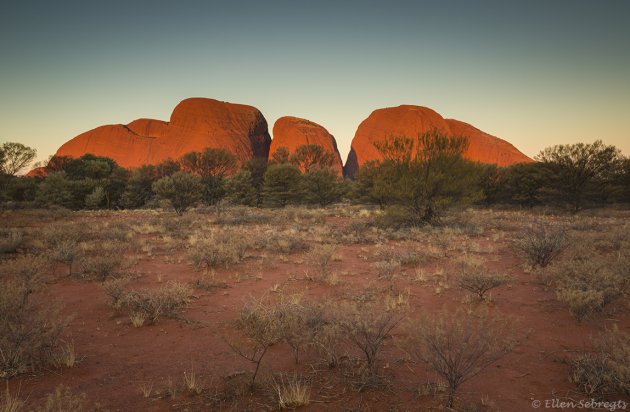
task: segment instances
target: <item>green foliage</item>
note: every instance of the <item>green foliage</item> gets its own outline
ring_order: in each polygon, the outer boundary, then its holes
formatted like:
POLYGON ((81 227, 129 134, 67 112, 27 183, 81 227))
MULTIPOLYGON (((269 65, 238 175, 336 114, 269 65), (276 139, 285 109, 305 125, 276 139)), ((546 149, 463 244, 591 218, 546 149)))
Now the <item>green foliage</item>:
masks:
POLYGON ((335 170, 331 168, 321 167, 314 167, 302 176, 301 181, 303 199, 306 203, 317 204, 323 207, 340 200, 343 193, 343 188, 342 181, 338 176, 335 170))
POLYGON ((202 200, 205 204, 210 205, 216 204, 219 201, 225 196, 225 178, 221 175, 202 175, 200 181, 203 187, 202 196, 202 200))
POLYGON ((268 164, 267 159, 259 158, 254 158, 246 162, 243 166, 243 170, 246 170, 250 172, 253 186, 256 192, 256 199, 255 206, 260 206, 262 203, 262 194, 264 182, 264 175, 267 170, 268 164))
POLYGON ((6 142, 2 144, 0 151, 0 172, 12 175, 16 175, 30 164, 35 158, 37 153, 35 149, 31 148, 20 143, 6 142))
POLYGON ((86 196, 85 200, 85 204, 86 208, 91 209, 98 209, 103 206, 106 199, 106 194, 104 189, 100 186, 96 186, 92 192, 86 196))
POLYGON ((256 206, 258 203, 258 194, 253 182, 252 173, 246 169, 241 169, 241 170, 226 180, 225 186, 227 199, 232 203, 250 206, 256 206))
POLYGON ((151 165, 144 165, 132 172, 122 196, 121 202, 124 207, 133 208, 144 207, 154 196, 152 189, 152 185, 158 178, 156 167, 151 165))
POLYGON ((289 150, 285 147, 278 147, 271 156, 269 162, 269 163, 274 164, 282 164, 289 163, 289 159, 290 155, 289 150))
POLYGON ((415 139, 404 137, 395 137, 377 147, 385 159, 379 168, 372 190, 374 196, 384 198, 389 205, 395 205, 398 212, 402 212, 400 224, 415 225, 423 223, 434 223, 439 221, 440 215, 449 208, 465 206, 480 198, 482 194, 479 184, 480 172, 478 165, 464 159, 462 155, 468 144, 466 138, 445 136, 435 130, 421 135, 415 139))
POLYGON ((288 161, 296 166, 303 172, 309 172, 317 168, 328 168, 333 166, 334 162, 334 155, 323 148, 322 146, 313 144, 300 145, 294 152, 288 161))
POLYGON ((63 171, 51 173, 39 186, 39 189, 36 195, 36 199, 37 203, 47 206, 55 205, 67 208, 77 208, 77 200, 74 195, 71 181, 67 177, 66 173, 63 171))
POLYGON ((548 165, 544 163, 520 163, 503 169, 499 172, 500 186, 499 201, 506 203, 516 204, 520 206, 531 207, 541 204, 546 200, 545 193, 548 188, 552 173, 548 165))
POLYGON ((201 200, 201 195, 203 188, 200 177, 184 172, 178 172, 170 176, 164 177, 155 182, 152 187, 154 192, 161 198, 169 201, 178 215, 182 215, 186 210, 201 200))
POLYGON ((377 204, 383 208, 387 202, 387 196, 381 189, 385 187, 384 182, 379 182, 381 169, 379 163, 375 161, 368 161, 359 169, 357 175, 356 173, 354 184, 352 188, 351 197, 359 203, 370 203, 377 204))
POLYGON ((182 156, 180 160, 182 170, 187 172, 204 176, 222 176, 234 172, 236 168, 236 160, 235 156, 223 149, 207 148, 202 152, 191 152, 182 156))
POLYGON ((549 194, 560 202, 568 204, 573 211, 578 211, 583 208, 585 197, 589 188, 595 185, 601 185, 611 181, 621 171, 622 159, 619 149, 614 146, 607 146, 600 139, 591 144, 580 143, 568 145, 558 145, 545 149, 537 156, 538 160, 548 165, 552 173, 553 179, 550 183, 549 194))
POLYGON ((285 163, 283 164, 274 164, 270 165, 264 175, 263 196, 263 204, 272 207, 283 207, 292 202, 296 201, 300 196, 300 172, 294 165, 285 163))

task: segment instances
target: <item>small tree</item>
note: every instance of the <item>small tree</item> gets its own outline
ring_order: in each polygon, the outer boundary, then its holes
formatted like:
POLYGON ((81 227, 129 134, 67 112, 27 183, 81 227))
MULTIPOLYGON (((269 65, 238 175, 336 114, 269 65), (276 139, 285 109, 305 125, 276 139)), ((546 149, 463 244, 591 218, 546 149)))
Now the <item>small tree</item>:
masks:
POLYGON ((361 307, 354 307, 344 308, 344 314, 341 320, 341 326, 350 341, 354 345, 362 352, 365 358, 368 373, 371 377, 376 374, 376 369, 378 360, 378 356, 382 349, 384 343, 394 328, 399 324, 403 317, 402 314, 395 311, 388 311, 368 305, 361 307))
POLYGON ((448 388, 447 407, 452 409, 459 386, 482 372, 486 368, 508 353, 512 351, 516 343, 508 320, 497 315, 491 317, 486 311, 469 314, 459 310, 456 314, 445 312, 413 322, 409 325, 409 336, 406 344, 411 355, 426 364, 447 382, 448 388))
POLYGON ((550 187, 551 193, 568 202, 572 210, 576 212, 582 209, 586 192, 589 186, 595 183, 601 184, 610 181, 619 171, 621 167, 622 157, 619 149, 614 146, 607 146, 600 139, 591 144, 582 143, 567 145, 558 145, 545 149, 539 153, 536 159, 550 166, 555 178, 550 187))
POLYGON ((236 343, 228 341, 228 344, 236 354, 253 363, 255 367, 249 387, 253 390, 255 386, 255 381, 257 376, 263 359, 269 348, 280 340, 282 336, 282 332, 276 311, 272 306, 267 305, 262 302, 252 302, 243 308, 236 322, 236 326, 245 334, 247 341, 243 344, 236 343))
POLYGON ((35 158, 37 153, 35 149, 31 148, 20 143, 7 142, 2 145, 0 152, 3 154, 0 157, 0 169, 5 173, 11 175, 16 175, 30 164, 35 158))
POLYGON ((241 169, 241 170, 226 180, 225 188, 228 201, 237 204, 252 206, 257 206, 257 191, 254 185, 251 172, 245 169, 241 169))
POLYGON ((224 149, 207 148, 202 152, 191 152, 184 155, 180 158, 180 163, 184 171, 195 174, 208 176, 222 176, 233 173, 236 168, 236 157, 224 149))
POLYGON ((288 164, 271 164, 265 173, 263 191, 263 203, 268 206, 275 207, 283 207, 298 198, 300 193, 300 180, 301 176, 299 171, 294 165, 288 164))
POLYGON ((203 188, 199 177, 185 172, 178 172, 170 176, 164 177, 155 182, 152 187, 154 192, 160 197, 169 201, 178 215, 182 215, 186 210, 201 200, 201 195, 203 188))
POLYGON ((322 146, 314 144, 300 145, 290 157, 290 162, 298 167, 303 172, 309 172, 315 168, 328 168, 333 166, 334 162, 334 155, 323 148, 322 146))
POLYGON ((273 153, 270 158, 269 163, 274 164, 282 164, 289 163, 289 159, 290 155, 288 148, 284 147, 278 147, 273 153))
POLYGON ((149 165, 144 165, 132 172, 122 196, 121 201, 123 206, 129 208, 135 208, 142 207, 154 197, 152 186, 157 179, 157 171, 155 166, 149 165))
POLYGON ((303 198, 306 203, 317 204, 323 207, 340 200, 343 192, 343 185, 336 173, 332 168, 313 167, 302 176, 301 183, 303 194, 303 198))
POLYGON ((394 137, 389 141, 376 145, 385 159, 380 168, 379 178, 375 182, 374 191, 384 196, 389 204, 397 205, 406 211, 406 224, 433 223, 439 221, 440 215, 445 209, 457 206, 463 206, 481 198, 482 192, 479 186, 479 178, 480 168, 463 158, 463 153, 468 146, 467 138, 446 136, 435 130, 423 134, 414 139, 406 137, 394 137))
POLYGON ((495 288, 499 287, 508 283, 508 278, 504 275, 484 273, 476 270, 471 271, 466 271, 461 274, 457 282, 459 287, 476 295, 480 302, 486 300, 486 293, 495 288))

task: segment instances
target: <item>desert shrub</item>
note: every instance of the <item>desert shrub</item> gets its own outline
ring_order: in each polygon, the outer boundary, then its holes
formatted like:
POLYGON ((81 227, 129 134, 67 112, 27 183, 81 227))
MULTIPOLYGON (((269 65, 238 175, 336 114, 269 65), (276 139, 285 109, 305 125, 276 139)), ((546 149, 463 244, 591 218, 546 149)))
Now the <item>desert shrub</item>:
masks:
POLYGON ((630 335, 621 332, 616 328, 608 331, 601 335, 595 345, 595 350, 590 353, 582 353, 570 361, 570 367, 569 378, 585 396, 601 398, 607 395, 620 394, 630 395, 630 335))
POLYGON ((322 244, 324 245, 319 245, 311 251, 310 258, 317 270, 318 276, 324 279, 330 275, 330 265, 335 255, 336 251, 336 247, 332 245, 328 244, 322 244))
POLYGON ((24 402, 19 399, 19 395, 12 395, 7 385, 6 389, 4 393, 0 392, 0 412, 20 412, 23 408, 24 402))
POLYGON ((394 277, 396 273, 400 272, 401 268, 401 262, 394 260, 387 261, 382 261, 376 262, 372 265, 376 269, 377 275, 379 279, 390 280, 394 277))
POLYGON ((0 230, 0 253, 11 253, 15 252, 24 245, 25 241, 24 234, 21 230, 13 229, 6 230, 2 229, 4 230, 0 230))
POLYGON ((555 287, 558 299, 569 307, 569 311, 580 321, 601 312, 610 304, 618 299, 626 292, 629 279, 613 265, 577 256, 561 263, 546 272, 547 280, 555 287))
POLYGON ((121 308, 125 298, 126 294, 126 287, 130 282, 132 278, 126 277, 117 278, 109 279, 105 281, 101 285, 106 294, 110 299, 111 306, 117 309, 121 308))
POLYGON ((220 266, 228 267, 241 262, 244 258, 249 245, 247 240, 242 237, 235 234, 229 234, 225 233, 198 240, 189 248, 188 256, 197 268, 212 268, 220 266))
POLYGON ((257 243, 257 247, 274 252, 287 253, 295 253, 308 250, 310 247, 309 243, 296 233, 290 231, 273 235, 270 237, 261 238, 257 243))
POLYGON ((278 403, 279 409, 294 409, 299 407, 308 405, 310 402, 310 396, 311 386, 307 379, 300 375, 295 374, 289 375, 281 375, 277 378, 273 378, 273 387, 278 403))
POLYGON ((49 266, 49 260, 42 256, 32 255, 20 255, 14 259, 3 262, 0 266, 0 273, 7 278, 12 278, 24 286, 26 295, 27 296, 36 291, 40 288, 44 280, 44 276, 49 266))
POLYGON ((152 324, 156 324, 161 317, 173 317, 180 313, 187 305, 190 300, 191 291, 189 287, 182 283, 170 280, 167 284, 157 289, 131 290, 124 292, 119 300, 119 305, 121 309, 131 314, 143 314, 142 318, 147 320, 152 324))
POLYGON ((279 324, 281 338, 291 347, 295 363, 299 363, 299 355, 301 350, 307 345, 312 343, 316 334, 317 334, 325 322, 324 316, 321 308, 313 305, 302 305, 297 303, 287 302, 281 302, 275 309, 279 324))
POLYGON ((56 388, 54 392, 48 395, 43 405, 34 410, 37 412, 107 412, 107 409, 98 404, 91 405, 85 394, 76 395, 67 387, 61 385, 56 388))
POLYGON ((466 271, 460 275, 457 281, 459 287, 476 295, 477 298, 481 301, 486 300, 486 293, 491 290, 506 284, 509 281, 507 276, 498 274, 490 274, 475 270, 470 271, 466 271))
POLYGON ((99 255, 89 256, 85 256, 81 258, 79 263, 81 271, 81 277, 87 279, 91 279, 95 278, 104 281, 112 275, 117 273, 122 264, 121 254, 104 253, 99 255))
POLYGON ((60 336, 68 321, 60 315, 60 310, 50 301, 43 299, 36 303, 28 299, 30 291, 22 282, 15 280, 1 280, 0 285, 0 378, 8 378, 49 365, 53 362, 55 352, 60 349, 60 336))
POLYGON ((567 247, 568 243, 566 233, 564 229, 555 227, 548 227, 541 223, 522 232, 516 241, 515 246, 519 252, 523 255, 530 265, 535 266, 546 267, 567 247))
POLYGON ((282 329, 276 312, 276 308, 262 301, 252 301, 244 306, 235 322, 235 326, 245 335, 245 341, 228 341, 227 343, 235 353, 252 363, 254 365, 254 369, 250 383, 250 389, 254 389, 257 376, 263 359, 269 348, 282 339, 282 329))
POLYGON ((401 314, 395 311, 387 311, 374 305, 366 304, 361 305, 353 305, 341 309, 340 325, 347 338, 354 346, 360 350, 365 359, 366 371, 369 376, 376 375, 377 363, 385 341, 390 335, 393 329, 399 324, 403 317, 401 314))
POLYGON ((485 311, 469 314, 462 311, 454 313, 444 312, 410 322, 408 329, 408 337, 405 343, 406 348, 413 357, 429 366, 432 370, 445 380, 448 386, 448 390, 446 406, 452 409, 459 386, 481 372, 486 368, 511 351, 516 344, 509 320, 498 315, 491 316, 485 311))
POLYGON ((49 258, 60 263, 64 263, 68 265, 68 275, 72 275, 72 267, 73 263, 80 254, 79 242, 85 237, 85 230, 79 225, 52 225, 43 231, 42 236, 44 247, 49 258))
POLYGON ((312 343, 328 367, 332 369, 338 366, 342 358, 342 347, 344 332, 340 324, 333 318, 326 316, 324 322, 316 331, 313 337, 312 343))
POLYGON ((214 271, 210 271, 205 273, 197 278, 192 282, 192 286, 197 289, 200 289, 208 291, 213 291, 217 289, 224 289, 229 287, 227 283, 221 280, 218 280, 214 271))
POLYGON ((177 172, 172 175, 161 178, 152 184, 152 189, 160 199, 168 200, 178 215, 182 215, 187 210, 201 200, 204 187, 199 176, 194 175, 184 172, 177 172))

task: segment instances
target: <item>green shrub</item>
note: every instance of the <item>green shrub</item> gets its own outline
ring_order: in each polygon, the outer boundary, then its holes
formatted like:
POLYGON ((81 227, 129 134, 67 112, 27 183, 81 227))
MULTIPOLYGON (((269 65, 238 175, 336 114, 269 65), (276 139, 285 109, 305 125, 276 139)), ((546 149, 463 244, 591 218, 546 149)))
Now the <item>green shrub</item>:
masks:
POLYGON ((527 229, 519 235, 519 238, 514 242, 517 249, 526 259, 530 265, 535 266, 546 267, 567 247, 568 243, 565 230, 560 228, 549 227, 541 223, 527 229))

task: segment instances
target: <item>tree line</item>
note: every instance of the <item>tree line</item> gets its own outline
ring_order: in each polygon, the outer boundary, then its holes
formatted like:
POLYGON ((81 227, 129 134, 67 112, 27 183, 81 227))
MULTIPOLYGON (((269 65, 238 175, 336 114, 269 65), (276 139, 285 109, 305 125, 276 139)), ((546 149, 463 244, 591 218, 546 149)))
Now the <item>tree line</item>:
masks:
POLYGON ((0 202, 26 202, 36 206, 57 206, 73 209, 111 209, 155 207, 166 201, 179 213, 197 204, 213 205, 221 201, 255 207, 282 207, 292 204, 324 206, 341 201, 379 205, 384 211, 385 221, 394 225, 414 225, 439 222, 445 210, 472 205, 511 205, 519 207, 551 206, 562 207, 575 212, 587 207, 630 202, 630 161, 616 148, 599 141, 549 147, 540 152, 535 162, 502 167, 474 162, 463 158, 469 143, 465 137, 448 136, 433 131, 414 137, 394 136, 386 142, 376 145, 384 160, 364 163, 354 180, 343 179, 333 167, 335 157, 318 145, 301 145, 292 154, 285 148, 279 148, 269 160, 256 158, 241 163, 226 150, 212 148, 186 154, 177 160, 167 160, 157 165, 145 165, 132 170, 121 168, 113 159, 87 154, 78 158, 52 157, 45 166, 46 177, 16 176, 29 166, 36 155, 35 150, 18 143, 5 143, 0 146, 0 202))

